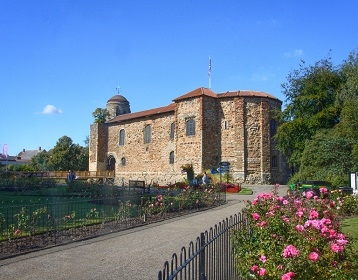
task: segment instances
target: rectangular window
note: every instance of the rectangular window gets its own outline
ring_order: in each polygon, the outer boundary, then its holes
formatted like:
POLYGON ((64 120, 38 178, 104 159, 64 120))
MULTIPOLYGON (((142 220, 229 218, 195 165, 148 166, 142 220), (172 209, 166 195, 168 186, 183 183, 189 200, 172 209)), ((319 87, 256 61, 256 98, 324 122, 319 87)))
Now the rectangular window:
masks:
POLYGON ((172 123, 170 129, 170 138, 173 139, 174 139, 175 127, 175 123, 172 123))
POLYGON ((144 143, 150 143, 151 139, 151 127, 152 126, 149 125, 145 126, 144 131, 144 143))
POLYGON ((174 164, 174 151, 172 151, 171 153, 170 151, 169 158, 169 162, 170 164, 174 164))
POLYGON ((195 120, 193 119, 189 119, 188 121, 187 119, 186 126, 186 135, 189 136, 195 135, 195 120))
POLYGON ((123 129, 121 129, 119 135, 119 144, 120 146, 124 146, 125 140, 125 130, 123 129))

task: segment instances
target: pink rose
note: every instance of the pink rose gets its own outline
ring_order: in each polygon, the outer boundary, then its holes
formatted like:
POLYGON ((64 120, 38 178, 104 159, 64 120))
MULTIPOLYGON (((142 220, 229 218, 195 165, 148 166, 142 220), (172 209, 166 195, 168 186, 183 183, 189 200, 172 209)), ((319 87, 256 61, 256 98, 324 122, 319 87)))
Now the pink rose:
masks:
POLYGON ((307 196, 305 197, 309 199, 313 197, 314 195, 315 194, 311 191, 307 191, 307 193, 306 191, 304 195, 307 196))
POLYGON ((305 228, 301 225, 296 225, 296 229, 298 232, 302 232, 304 229, 305 228))
POLYGON ((265 263, 266 261, 266 256, 265 255, 261 255, 260 260, 261 262, 265 263))
POLYGON ((310 219, 317 219, 319 216, 318 212, 314 210, 311 210, 309 216, 310 219))
POLYGON ((331 243, 331 250, 336 253, 338 253, 340 250, 341 249, 339 245, 335 243, 331 243))
POLYGON ((266 269, 264 268, 260 268, 258 272, 259 276, 264 276, 266 273, 266 269))
POLYGON ((318 253, 314 252, 311 252, 309 255, 309 259, 314 262, 318 261, 319 257, 318 253))
POLYGON ((290 280, 296 275, 294 273, 290 271, 290 272, 287 273, 281 276, 283 277, 280 279, 285 280, 290 280))
POLYGON ((252 216, 255 221, 259 220, 260 219, 260 215, 256 213, 253 213, 252 216))
POLYGON ((289 245, 284 249, 283 254, 283 256, 286 258, 293 257, 297 256, 299 253, 299 252, 293 245, 289 245))

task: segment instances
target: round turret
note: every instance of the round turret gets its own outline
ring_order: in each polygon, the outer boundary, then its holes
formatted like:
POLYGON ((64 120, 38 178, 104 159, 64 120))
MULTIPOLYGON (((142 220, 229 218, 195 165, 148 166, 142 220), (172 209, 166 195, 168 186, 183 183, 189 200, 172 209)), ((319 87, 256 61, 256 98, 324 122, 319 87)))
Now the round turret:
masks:
POLYGON ((107 101, 107 103, 106 108, 109 113, 109 115, 108 119, 112 119, 117 116, 120 115, 131 113, 130 109, 130 105, 128 101, 124 96, 120 95, 116 95, 112 97, 107 101))

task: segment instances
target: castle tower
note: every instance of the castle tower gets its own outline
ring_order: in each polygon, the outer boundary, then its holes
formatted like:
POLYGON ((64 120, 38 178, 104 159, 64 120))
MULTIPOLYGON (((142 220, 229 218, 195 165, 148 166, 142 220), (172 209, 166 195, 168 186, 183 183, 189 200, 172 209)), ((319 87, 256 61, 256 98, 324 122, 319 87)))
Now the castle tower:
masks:
POLYGON ((109 116, 107 120, 113 119, 115 117, 119 115, 121 115, 131 113, 130 109, 130 105, 127 99, 121 95, 116 95, 112 97, 107 101, 106 108, 109 113, 109 116))

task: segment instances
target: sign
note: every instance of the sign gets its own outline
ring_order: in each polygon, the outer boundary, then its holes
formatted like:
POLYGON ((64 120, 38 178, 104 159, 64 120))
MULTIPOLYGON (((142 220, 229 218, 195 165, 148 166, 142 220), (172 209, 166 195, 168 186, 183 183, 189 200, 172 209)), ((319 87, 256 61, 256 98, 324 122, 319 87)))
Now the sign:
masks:
POLYGON ((221 162, 219 163, 220 167, 226 166, 229 167, 230 166, 230 162, 221 162))
POLYGON ((222 166, 218 168, 218 172, 222 174, 228 172, 229 170, 229 166, 222 166))

